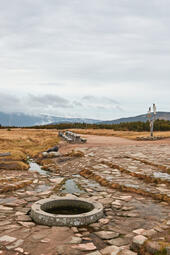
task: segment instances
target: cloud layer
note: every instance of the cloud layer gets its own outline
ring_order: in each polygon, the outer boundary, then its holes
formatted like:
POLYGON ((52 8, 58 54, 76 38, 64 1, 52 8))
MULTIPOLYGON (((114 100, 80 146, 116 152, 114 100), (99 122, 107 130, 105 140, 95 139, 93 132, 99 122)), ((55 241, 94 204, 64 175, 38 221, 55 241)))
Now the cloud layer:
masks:
POLYGON ((76 0, 15 0, 0 1, 0 92, 4 95, 1 100, 1 110, 7 111, 11 110, 35 112, 45 111, 51 114, 75 115, 75 117, 114 118, 136 114, 145 112, 149 105, 155 102, 160 110, 170 111, 169 97, 170 91, 170 32, 170 2, 163 0, 138 1, 134 0, 88 0, 84 1, 76 0), (23 107, 25 101, 28 105, 23 107))

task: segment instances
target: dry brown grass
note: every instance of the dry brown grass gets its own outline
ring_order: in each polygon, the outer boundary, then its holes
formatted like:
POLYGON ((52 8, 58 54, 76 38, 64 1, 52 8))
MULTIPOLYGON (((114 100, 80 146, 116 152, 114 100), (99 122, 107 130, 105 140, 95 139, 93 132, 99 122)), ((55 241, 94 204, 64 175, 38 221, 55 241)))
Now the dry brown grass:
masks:
MULTIPOLYGON (((146 136, 150 136, 150 133, 148 132, 143 132, 125 131, 117 131, 106 129, 72 129, 70 130, 76 133, 87 135, 91 135, 108 136, 112 136, 125 138, 134 140, 138 137, 146 136)), ((170 131, 164 131, 160 132, 154 132, 154 135, 157 136, 170 137, 170 131)))
POLYGON ((78 157, 83 157, 84 155, 84 153, 82 151, 78 150, 77 151, 73 150, 71 151, 66 154, 65 155, 65 156, 78 157))
POLYGON ((11 131, 0 129, 0 153, 9 152, 11 153, 11 156, 0 158, 0 161, 3 161, 4 159, 8 159, 8 160, 21 162, 22 161, 26 162, 27 158, 27 156, 31 157, 35 157, 41 152, 46 150, 51 147, 52 147, 57 144, 59 140, 57 136, 58 132, 55 130, 47 130, 25 129, 21 129, 17 128, 19 129, 11 129, 11 131))

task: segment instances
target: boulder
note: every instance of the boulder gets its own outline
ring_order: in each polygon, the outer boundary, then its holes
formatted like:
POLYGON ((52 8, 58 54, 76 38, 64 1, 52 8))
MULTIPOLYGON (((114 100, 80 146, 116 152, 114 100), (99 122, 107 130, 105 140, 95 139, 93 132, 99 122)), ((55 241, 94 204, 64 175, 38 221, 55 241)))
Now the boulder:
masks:
POLYGON ((58 146, 54 146, 54 147, 48 149, 47 151, 48 153, 51 152, 58 152, 59 148, 58 146))

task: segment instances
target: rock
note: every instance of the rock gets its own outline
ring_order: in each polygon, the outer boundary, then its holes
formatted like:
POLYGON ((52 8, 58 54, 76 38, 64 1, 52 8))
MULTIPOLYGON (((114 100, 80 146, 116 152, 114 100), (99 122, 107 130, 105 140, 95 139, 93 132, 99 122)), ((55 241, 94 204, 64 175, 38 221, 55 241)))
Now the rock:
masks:
POLYGON ((131 200, 132 198, 132 196, 120 196, 119 199, 127 202, 131 200))
POLYGON ((20 247, 16 248, 15 251, 17 251, 21 253, 25 252, 24 251, 24 249, 20 247))
POLYGON ((103 225, 108 224, 110 220, 108 219, 103 218, 99 220, 99 223, 103 225))
POLYGON ((58 177, 60 178, 53 178, 49 179, 49 181, 56 184, 57 185, 61 184, 64 180, 64 178, 62 177, 58 177))
POLYGON ((102 239, 107 240, 107 239, 111 239, 115 238, 119 236, 119 233, 114 232, 110 231, 98 231, 100 232, 95 232, 96 235, 102 239))
POLYGON ((17 212, 16 211, 15 216, 25 215, 23 212, 17 212))
POLYGON ((20 239, 18 239, 18 240, 10 245, 9 245, 5 247, 9 250, 16 248, 21 245, 23 244, 24 240, 20 239))
POLYGON ((35 223, 31 222, 23 222, 19 221, 18 223, 23 226, 25 227, 29 227, 27 228, 35 226, 35 223))
POLYGON ((107 208, 111 207, 111 206, 113 199, 111 198, 103 198, 105 199, 100 199, 99 202, 103 204, 103 206, 107 208))
POLYGON ((4 221, 0 221, 0 226, 3 226, 8 225, 12 222, 6 220, 4 221))
POLYGON ((129 240, 128 240, 125 238, 117 238, 109 240, 106 242, 111 245, 120 246, 118 247, 122 246, 127 245, 129 244, 129 240))
POLYGON ((42 238, 41 243, 49 243, 50 241, 50 239, 46 238, 44 239, 43 240, 42 238))
POLYGON ((13 208, 4 206, 2 205, 0 205, 0 212, 12 212, 13 210, 13 208))
POLYGON ((94 251, 96 252, 88 253, 88 255, 103 255, 98 251, 94 251))
POLYGON ((59 148, 58 146, 54 146, 54 147, 48 149, 47 152, 47 153, 54 152, 58 152, 59 148))
POLYGON ((170 220, 168 220, 167 223, 168 226, 170 226, 170 220))
POLYGON ((17 217, 17 221, 27 222, 31 222, 33 220, 27 215, 21 215, 17 217))
POLYGON ((132 232, 139 235, 140 235, 146 230, 144 229, 137 229, 132 232))
POLYGON ((134 207, 130 206, 123 206, 122 209, 124 211, 129 211, 134 209, 134 207))
POLYGON ((119 254, 120 255, 139 255, 137 253, 127 249, 123 249, 119 254))
POLYGON ((71 244, 80 244, 82 241, 83 240, 79 237, 77 237, 73 236, 70 242, 69 240, 70 245, 71 244))
POLYGON ((73 227, 71 228, 74 233, 78 233, 78 228, 77 227, 73 227))
POLYGON ((146 230, 141 234, 147 237, 150 237, 156 234, 157 232, 153 229, 149 229, 151 230, 146 230))
POLYGON ((116 208, 116 209, 120 209, 122 206, 122 205, 120 200, 115 200, 114 203, 113 201, 111 205, 113 209, 116 208))
POLYGON ((50 157, 57 157, 61 156, 60 152, 49 152, 48 155, 50 157))
POLYGON ((101 228, 99 223, 93 223, 89 225, 94 231, 97 231, 101 229, 99 228, 101 228))
POLYGON ((116 246, 107 246, 107 247, 101 250, 100 251, 102 255, 117 255, 121 250, 121 248, 116 246))
POLYGON ((141 235, 138 235, 133 238, 131 246, 132 250, 137 251, 138 251, 145 242, 147 239, 147 238, 141 235))
POLYGON ((15 239, 17 238, 6 235, 3 235, 5 236, 0 237, 0 244, 1 244, 5 245, 13 242, 17 240, 15 239))
POLYGON ((48 152, 42 152, 42 155, 44 158, 48 157, 48 152))
POLYGON ((79 244, 71 247, 73 248, 82 250, 87 251, 91 251, 96 250, 96 246, 92 243, 87 243, 83 244, 79 244))

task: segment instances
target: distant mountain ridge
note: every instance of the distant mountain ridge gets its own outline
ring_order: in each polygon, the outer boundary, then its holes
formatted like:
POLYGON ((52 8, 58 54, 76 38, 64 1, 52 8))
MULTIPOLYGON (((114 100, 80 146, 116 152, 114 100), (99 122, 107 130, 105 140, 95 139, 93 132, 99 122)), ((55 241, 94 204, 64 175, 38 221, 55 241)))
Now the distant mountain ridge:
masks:
MULTIPOLYGON (((103 121, 99 123, 101 124, 118 124, 124 122, 138 122, 136 121, 146 122, 147 120, 147 114, 144 114, 140 115, 132 117, 122 118, 114 120, 107 121, 103 121)), ((157 112, 156 118, 159 119, 170 120, 170 112, 157 112)))
POLYGON ((38 125, 50 124, 65 123, 74 123, 76 122, 93 124, 94 123, 98 123, 99 121, 100 120, 77 118, 73 118, 57 117, 49 115, 42 115, 36 116, 20 113, 6 113, 0 112, 0 125, 5 126, 25 127, 26 127, 38 125))
MULTIPOLYGON (((38 125, 50 124, 67 123, 77 123, 98 124, 118 124, 124 122, 134 122, 139 121, 146 122, 147 120, 147 116, 146 114, 140 115, 133 117, 122 118, 114 120, 104 121, 97 120, 93 119, 83 118, 73 118, 57 117, 49 115, 42 115, 36 116, 20 113, 6 113, 0 112, 0 125, 5 126, 26 127, 38 125)), ((170 112, 158 112, 157 114, 157 118, 161 119, 170 120, 170 112)))

